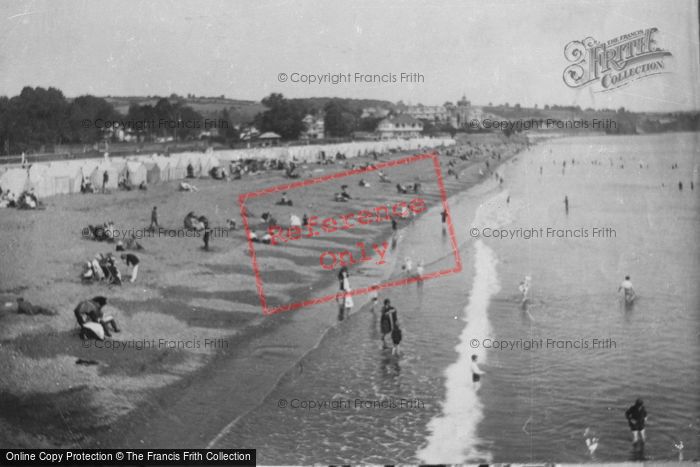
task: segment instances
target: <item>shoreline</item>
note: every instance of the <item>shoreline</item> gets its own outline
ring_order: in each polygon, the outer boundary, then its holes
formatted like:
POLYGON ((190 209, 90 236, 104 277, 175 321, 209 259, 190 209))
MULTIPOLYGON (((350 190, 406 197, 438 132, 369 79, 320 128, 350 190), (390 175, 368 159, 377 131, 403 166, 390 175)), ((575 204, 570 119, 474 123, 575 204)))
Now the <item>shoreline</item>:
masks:
MULTIPOLYGON (((88 423, 89 433, 72 433, 58 445, 141 447, 162 447, 174 445, 206 446, 237 418, 255 408, 287 372, 320 343, 328 331, 337 324, 334 313, 319 313, 317 307, 263 317, 253 289, 252 295, 225 291, 225 287, 208 287, 188 304, 184 303, 198 283, 208 285, 206 280, 186 280, 185 273, 208 276, 223 271, 235 270, 237 279, 249 265, 238 266, 225 261, 230 254, 218 255, 222 241, 215 239, 216 254, 207 271, 201 266, 171 276, 166 272, 163 283, 144 294, 129 293, 124 287, 113 301, 119 310, 132 317, 142 313, 129 309, 147 304, 157 311, 183 317, 190 322, 203 323, 208 330, 217 326, 198 315, 199 311, 184 310, 194 304, 204 308, 217 319, 227 323, 236 322, 235 326, 228 326, 233 332, 222 332, 217 335, 233 342, 228 348, 215 351, 194 362, 184 362, 176 377, 144 389, 134 400, 132 408, 96 429, 88 423), (244 310, 229 312, 230 304, 223 303, 236 296, 243 297, 244 310), (221 298, 209 298, 218 294, 221 298)), ((448 197, 452 196, 473 186, 484 178, 477 175, 475 180, 448 180, 443 169, 448 197)), ((310 288, 335 290, 335 274, 316 275, 310 288)), ((460 164, 460 171, 476 172, 488 157, 484 155, 460 164)), ((282 178, 276 174, 249 180, 248 185, 271 185, 282 178)), ((292 280, 271 288, 299 294, 301 290, 292 280)), ((386 239, 392 231, 388 225, 371 237, 376 241, 386 239)), ((22 292, 31 297, 32 288, 18 289, 0 291, 0 297, 22 292)), ((141 362, 146 373, 158 372, 164 365, 141 362)), ((8 438, 21 446, 21 437, 4 437, 3 420, 0 424, 0 438, 8 438)), ((295 271, 283 270, 280 275, 291 279, 295 271)), ((44 393, 45 400, 56 401, 52 393, 44 393)), ((27 430, 26 434, 36 442, 38 436, 27 430)), ((504 157, 501 163, 517 155, 517 151, 504 157)), ((32 427, 30 423, 20 423, 19 429, 32 427)), ((509 152, 516 143, 506 140, 509 152)), ((45 439, 44 444, 57 445, 52 439, 45 439)), ((437 202, 431 198, 427 203, 431 208, 437 202)), ((358 303, 354 314, 364 308, 358 303)), ((348 208, 356 207, 358 203, 347 203, 348 208)), ((235 250, 246 246, 236 242, 235 250)), ((5 342, 9 336, 3 334, 0 339, 5 342)), ((221 185, 207 181, 213 188, 221 185)), ((96 294, 82 291, 86 297, 96 294)), ((402 154, 388 156, 393 160, 402 154)), ((339 172, 338 165, 330 169, 339 172)), ((168 198, 165 193, 157 199, 168 198)), ((350 236, 353 241, 360 237, 350 236)))

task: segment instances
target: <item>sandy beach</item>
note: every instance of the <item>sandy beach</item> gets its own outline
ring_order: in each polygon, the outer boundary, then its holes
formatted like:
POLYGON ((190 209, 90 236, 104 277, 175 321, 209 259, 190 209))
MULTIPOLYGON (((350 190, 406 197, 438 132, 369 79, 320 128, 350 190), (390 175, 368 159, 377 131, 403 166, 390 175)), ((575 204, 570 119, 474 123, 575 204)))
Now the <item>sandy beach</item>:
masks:
MULTIPOLYGON (((194 180, 198 193, 177 192, 177 181, 151 186, 147 191, 115 192, 107 194, 57 196, 45 200, 46 211, 3 210, 0 225, 0 320, 0 371, 5 376, 0 384, 0 438, 5 447, 118 446, 122 447, 205 446, 232 420, 254 407, 276 383, 337 321, 335 303, 265 317, 262 313, 237 202, 238 195, 288 182, 278 170, 227 182, 208 179, 194 180), (142 260, 137 281, 119 286, 80 283, 81 264, 98 253, 114 252, 114 245, 82 238, 82 228, 110 220, 122 230, 148 228, 151 207, 158 206, 160 224, 167 229, 180 229, 186 213, 206 214, 217 231, 207 252, 202 249, 202 239, 166 236, 140 239, 144 249, 135 252, 142 260), (108 313, 115 317, 123 331, 102 344, 80 340, 72 310, 79 301, 98 295, 108 297, 108 313), (19 295, 34 304, 57 310, 56 316, 17 315, 15 300, 19 295), (236 219, 240 228, 231 232, 223 229, 228 218, 236 219), (76 364, 79 358, 95 364, 76 364)), ((256 250, 268 299, 281 303, 316 296, 320 291, 337 289, 335 271, 323 272, 318 267, 318 255, 324 248, 353 246, 359 241, 385 242, 391 234, 390 224, 374 224, 317 242, 277 247, 262 245, 256 250)), ((396 191, 394 184, 379 184, 376 174, 367 174, 371 187, 358 188, 359 175, 347 182, 354 197, 347 204, 332 201, 340 183, 322 184, 291 194, 298 215, 308 212, 344 212, 410 199, 396 191)), ((484 155, 465 161, 455 158, 459 179, 447 175, 449 157, 440 157, 448 196, 468 188, 484 178, 484 155)), ((503 162, 522 148, 522 139, 478 135, 465 138, 473 144, 486 144, 502 153, 503 162)), ((267 210, 284 224, 289 214, 270 197, 248 206, 254 228, 264 233, 258 215, 267 210)), ((386 171, 392 182, 411 183, 423 172, 411 166, 398 166, 386 171)), ((345 170, 343 164, 302 166, 303 179, 345 170)), ((434 185, 426 183, 422 197, 431 206, 440 200, 434 185)), ((380 161, 404 157, 409 153, 385 154, 380 161)), ((362 165, 370 158, 357 158, 347 163, 362 165)), ((127 268, 121 263, 122 274, 128 279, 127 268)), ((367 297, 357 297, 358 308, 367 297)))

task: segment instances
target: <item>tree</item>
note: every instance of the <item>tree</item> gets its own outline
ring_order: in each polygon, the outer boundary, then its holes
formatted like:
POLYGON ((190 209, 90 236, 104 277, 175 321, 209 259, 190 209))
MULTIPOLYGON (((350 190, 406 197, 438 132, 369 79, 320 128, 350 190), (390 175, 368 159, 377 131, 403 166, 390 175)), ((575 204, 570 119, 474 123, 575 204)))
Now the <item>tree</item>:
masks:
POLYGON ((306 113, 306 108, 302 103, 288 101, 281 93, 273 93, 262 100, 262 104, 268 109, 257 115, 254 120, 255 126, 263 132, 270 131, 277 133, 284 139, 288 140, 297 139, 304 128, 303 119, 306 113))
POLYGON ((224 108, 221 112, 219 118, 227 123, 226 127, 218 130, 221 137, 223 137, 225 141, 230 142, 236 142, 240 140, 240 133, 238 129, 236 129, 234 122, 229 112, 229 109, 224 108))
POLYGON ((115 121, 120 119, 120 115, 109 102, 104 99, 88 95, 76 97, 69 106, 68 115, 68 124, 70 128, 70 133, 69 137, 71 142, 87 144, 102 140, 103 135, 103 130, 107 122, 115 121), (85 125, 86 120, 91 125, 85 125))
POLYGON ((366 132, 374 132, 382 118, 376 117, 366 117, 360 119, 358 123, 358 130, 366 132))
POLYGON ((3 100, 2 121, 0 126, 3 142, 3 150, 15 153, 33 149, 40 149, 45 145, 52 145, 59 144, 69 139, 70 130, 67 122, 68 104, 61 91, 55 88, 38 88, 25 87, 18 96, 3 100))
POLYGON ((325 123, 325 131, 328 135, 338 137, 350 136, 357 129, 357 117, 344 105, 339 101, 334 99, 327 103, 324 108, 325 114, 324 125, 325 123))

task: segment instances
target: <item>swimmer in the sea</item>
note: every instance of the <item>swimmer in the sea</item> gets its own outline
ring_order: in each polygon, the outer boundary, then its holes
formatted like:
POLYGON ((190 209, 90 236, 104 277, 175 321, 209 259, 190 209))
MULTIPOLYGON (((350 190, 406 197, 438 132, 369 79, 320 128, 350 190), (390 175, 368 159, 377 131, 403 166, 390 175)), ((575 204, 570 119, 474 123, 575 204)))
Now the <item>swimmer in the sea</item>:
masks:
POLYGON ((590 428, 586 428, 584 432, 584 438, 590 455, 593 456, 598 446, 599 438, 592 435, 589 429, 590 428))
POLYGON ((630 276, 625 276, 625 280, 621 283, 618 289, 618 294, 621 290, 624 291, 624 298, 627 303, 631 303, 636 297, 636 295, 630 280, 630 276))

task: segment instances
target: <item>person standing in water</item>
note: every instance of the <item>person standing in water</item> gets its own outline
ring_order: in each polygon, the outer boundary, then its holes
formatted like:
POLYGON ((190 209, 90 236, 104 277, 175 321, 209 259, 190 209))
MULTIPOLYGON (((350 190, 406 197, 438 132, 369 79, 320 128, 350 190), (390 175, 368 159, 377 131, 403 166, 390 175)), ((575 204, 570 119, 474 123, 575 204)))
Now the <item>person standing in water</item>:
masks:
POLYGON ((386 335, 391 333, 393 328, 393 324, 397 322, 397 311, 391 304, 390 299, 384 299, 384 304, 382 310, 381 310, 380 327, 382 342, 382 349, 388 348, 385 339, 386 335))
POLYGON ((529 298, 529 291, 531 284, 531 276, 526 276, 524 280, 520 282, 518 289, 521 293, 521 306, 526 309, 528 304, 529 298))
POLYGON ((633 288, 632 284, 630 280, 630 275, 625 276, 625 280, 621 283, 618 289, 618 294, 622 289, 624 292, 624 298, 627 303, 631 303, 635 299, 636 295, 633 288))
POLYGON ((478 367, 477 362, 477 355, 473 354, 471 358, 470 368, 472 373, 472 380, 474 387, 475 391, 478 391, 480 387, 481 376, 486 373, 478 367))
POLYGON ((625 415, 633 435, 633 442, 635 444, 641 440, 643 444, 645 441, 645 423, 647 418, 647 414, 642 399, 637 399, 634 405, 628 408, 625 415))
POLYGON ((565 205, 565 212, 568 216, 569 210, 569 205, 568 196, 565 195, 564 203, 565 205))

